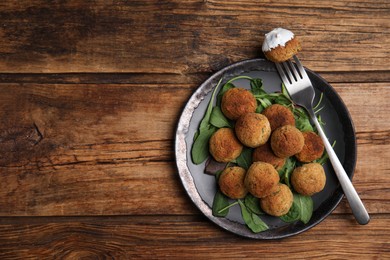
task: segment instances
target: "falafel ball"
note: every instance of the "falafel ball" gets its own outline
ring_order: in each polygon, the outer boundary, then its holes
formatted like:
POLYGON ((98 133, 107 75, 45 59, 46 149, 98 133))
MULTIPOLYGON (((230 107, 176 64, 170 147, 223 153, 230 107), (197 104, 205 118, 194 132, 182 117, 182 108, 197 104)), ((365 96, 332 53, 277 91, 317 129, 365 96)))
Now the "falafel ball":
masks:
POLYGON ((264 212, 265 212, 270 215, 279 217, 288 213, 293 203, 293 194, 289 187, 286 185, 281 183, 277 183, 278 188, 276 191, 269 195, 261 199, 260 200, 260 205, 264 212))
POLYGON ((276 129, 271 136, 271 147, 273 151, 278 157, 285 158, 289 157, 298 153, 301 151, 304 145, 304 138, 302 134, 296 127, 290 125, 286 125, 276 129))
POLYGON ((246 170, 241 167, 236 166, 232 167, 227 167, 221 174, 218 182, 221 192, 227 196, 232 199, 237 199, 244 198, 248 192, 247 188, 245 186, 244 181, 246 173, 246 170))
POLYGON ((321 157, 324 151, 324 144, 320 136, 315 133, 315 132, 311 131, 307 131, 302 133, 304 138, 304 145, 302 151, 295 155, 298 160, 302 162, 311 162, 321 157))
POLYGON ((231 88, 225 92, 222 98, 221 105, 221 109, 224 115, 228 118, 234 120, 238 119, 240 116, 250 112, 255 112, 257 107, 257 102, 253 94, 249 90, 241 88, 231 88))
POLYGON ((252 195, 256 197, 261 198, 265 197, 269 195, 277 189, 277 185, 280 179, 278 173, 272 165, 268 163, 262 162, 254 162, 249 168, 246 175, 245 180, 245 185, 248 190, 252 195))
POLYGON ((260 161, 269 163, 274 166, 275 169, 278 170, 282 169, 287 159, 283 158, 277 157, 272 150, 269 142, 267 142, 267 143, 258 147, 254 149, 252 156, 252 158, 253 162, 260 161))
POLYGON ((290 125, 295 126, 295 120, 294 115, 291 110, 284 106, 279 104, 274 104, 268 107, 261 113, 266 116, 270 123, 271 129, 273 131, 277 128, 278 128, 285 125, 290 125))
POLYGON ((326 175, 324 170, 322 166, 318 163, 308 163, 294 169, 294 170, 291 176, 291 183, 295 191, 303 195, 310 196, 323 190, 325 186, 326 180, 326 175))
POLYGON ((214 159, 219 162, 229 162, 237 158, 242 152, 243 146, 236 137, 232 129, 228 128, 220 128, 212 135, 209 141, 209 150, 214 159))
POLYGON ((268 119, 264 115, 256 113, 247 113, 239 118, 236 123, 235 127, 235 131, 238 138, 243 144, 251 148, 255 148, 266 143, 271 135, 271 130, 270 125, 268 119))
POLYGON ((265 35, 265 38, 262 47, 262 49, 267 59, 268 59, 274 62, 283 62, 291 58, 292 56, 297 54, 302 48, 300 43, 296 36, 290 31, 282 28, 276 28, 265 35))

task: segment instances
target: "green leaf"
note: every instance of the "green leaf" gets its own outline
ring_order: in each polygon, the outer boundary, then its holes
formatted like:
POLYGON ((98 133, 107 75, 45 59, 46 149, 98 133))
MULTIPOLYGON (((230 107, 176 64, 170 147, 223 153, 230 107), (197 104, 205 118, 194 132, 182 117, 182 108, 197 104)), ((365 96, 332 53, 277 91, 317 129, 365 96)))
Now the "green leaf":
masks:
POLYGON ((244 198, 244 203, 248 210, 255 214, 261 215, 264 214, 264 213, 260 207, 259 199, 250 194, 246 194, 248 195, 244 198))
POLYGON ((215 173, 215 177, 217 182, 219 181, 219 177, 220 177, 223 171, 224 170, 220 170, 215 173))
POLYGON ((260 217, 253 213, 248 210, 245 205, 241 200, 238 200, 239 204, 240 204, 241 212, 243 219, 246 224, 254 233, 258 233, 264 231, 268 229, 268 227, 266 224, 260 217))
POLYGON ((300 213, 299 208, 295 202, 293 202, 292 206, 287 214, 280 217, 281 220, 287 223, 291 223, 296 221, 299 220, 300 216, 300 213))
POLYGON ((268 106, 272 105, 272 102, 267 98, 258 98, 260 99, 256 99, 259 101, 263 108, 267 108, 268 106))
POLYGON ((199 164, 203 162, 209 155, 209 140, 210 138, 217 129, 217 128, 213 127, 213 126, 200 132, 198 136, 194 142, 192 147, 191 154, 192 160, 194 164, 199 164))
POLYGON ((282 83, 281 88, 281 90, 282 94, 292 102, 289 94, 284 84, 285 83, 282 83))
POLYGON ((258 78, 254 78, 250 80, 251 92, 255 95, 257 95, 266 94, 266 93, 263 88, 263 84, 262 79, 258 78))
POLYGON ((319 100, 315 106, 314 105, 313 110, 317 110, 317 109, 322 101, 323 97, 323 92, 321 92, 319 100))
POLYGON ((307 224, 309 222, 313 212, 313 201, 311 197, 309 196, 305 196, 295 193, 294 194, 294 201, 297 205, 299 212, 300 217, 298 218, 305 224, 307 224))
POLYGON ((291 106, 292 102, 289 98, 282 94, 278 95, 275 99, 274 97, 274 103, 286 106, 291 106))
POLYGON ((258 233, 269 229, 268 225, 257 215, 253 213, 251 213, 251 215, 254 225, 251 229, 253 232, 258 233))
POLYGON ((249 76, 241 75, 242 76, 237 76, 230 79, 226 84, 230 83, 237 80, 242 79, 252 80, 253 78, 249 76))
POLYGON ((294 112, 296 127, 297 128, 301 131, 303 132, 306 131, 313 131, 313 127, 310 122, 309 116, 306 111, 302 108, 294 108, 293 112, 294 112))
POLYGON ((245 169, 248 169, 252 163, 252 149, 247 147, 244 147, 239 157, 236 158, 236 163, 241 167, 245 169))
POLYGON ((210 100, 206 111, 204 116, 200 123, 199 130, 201 132, 208 129, 210 125, 210 118, 212 111, 214 100, 215 95, 217 91, 222 80, 222 77, 217 84, 213 92, 210 100))
POLYGON ((228 207, 229 205, 229 200, 227 196, 226 196, 218 189, 215 194, 213 202, 212 211, 213 216, 218 217, 223 217, 227 216, 230 207, 228 207), (224 210, 222 209, 227 208, 224 210))
POLYGON ((260 104, 258 104, 258 105, 255 112, 257 113, 261 113, 264 109, 262 105, 260 104))
POLYGON ((218 128, 222 128, 227 127, 231 128, 232 127, 229 121, 224 115, 221 110, 220 107, 216 106, 215 106, 212 111, 210 118, 210 123, 214 126, 218 128))
POLYGON ((289 157, 286 161, 282 169, 278 171, 280 177, 282 182, 286 184, 287 186, 291 188, 290 179, 290 177, 294 169, 295 169, 296 161, 295 157, 289 157))
POLYGON ((292 206, 289 211, 286 215, 280 217, 281 220, 285 222, 290 223, 299 220, 306 224, 309 222, 313 212, 313 201, 311 197, 309 196, 305 196, 295 193, 293 193, 294 197, 292 206))
MULTIPOLYGON (((315 160, 314 162, 318 163, 322 165, 325 164, 329 157, 327 152, 326 151, 325 149, 322 155, 319 159, 315 160)), ((332 145, 332 147, 333 149, 336 143, 336 140, 335 140, 332 145)))
POLYGON ((217 106, 220 106, 221 104, 222 98, 225 93, 230 89, 234 88, 235 87, 234 84, 230 83, 225 83, 227 84, 224 84, 219 93, 217 99, 217 106))

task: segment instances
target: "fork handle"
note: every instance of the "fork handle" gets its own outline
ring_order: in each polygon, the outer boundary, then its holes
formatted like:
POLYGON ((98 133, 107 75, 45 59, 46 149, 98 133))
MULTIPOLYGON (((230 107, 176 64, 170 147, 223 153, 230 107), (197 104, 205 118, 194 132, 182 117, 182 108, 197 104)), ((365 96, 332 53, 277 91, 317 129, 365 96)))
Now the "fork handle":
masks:
POLYGON ((369 215, 364 205, 358 195, 352 183, 344 169, 341 163, 328 140, 317 119, 313 111, 308 111, 315 125, 318 130, 318 132, 324 143, 325 148, 327 152, 332 165, 346 197, 348 201, 352 211, 356 219, 359 224, 363 225, 367 224, 370 220, 369 215))

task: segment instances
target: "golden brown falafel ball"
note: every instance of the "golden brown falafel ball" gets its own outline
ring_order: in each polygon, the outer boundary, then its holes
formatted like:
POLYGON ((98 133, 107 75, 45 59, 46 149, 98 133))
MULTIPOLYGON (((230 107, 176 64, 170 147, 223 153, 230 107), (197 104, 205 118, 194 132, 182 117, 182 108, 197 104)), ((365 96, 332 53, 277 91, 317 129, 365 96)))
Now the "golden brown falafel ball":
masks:
POLYGON ((235 131, 238 138, 243 144, 251 148, 255 148, 267 142, 270 136, 271 132, 270 125, 268 119, 264 115, 256 113, 247 113, 239 118, 236 123, 235 127, 235 131))
POLYGON ((324 151, 324 145, 322 140, 321 137, 314 132, 310 131, 307 131, 302 133, 304 138, 304 145, 302 151, 295 155, 298 160, 302 162, 311 162, 321 157, 324 151))
POLYGON ((235 167, 227 167, 221 174, 218 181, 220 189, 225 195, 232 199, 237 199, 244 198, 248 192, 244 182, 246 171, 245 169, 237 166, 233 166, 235 167))
POLYGON ((284 166, 286 159, 284 158, 277 157, 272 150, 269 142, 267 142, 267 143, 258 147, 254 149, 252 156, 253 163, 254 162, 259 161, 266 162, 274 166, 276 170, 279 170, 284 166))
POLYGON ((262 113, 262 114, 266 116, 270 123, 271 129, 273 131, 277 128, 278 128, 285 125, 290 125, 295 126, 295 119, 293 114, 291 110, 284 106, 279 104, 273 104, 265 109, 262 113))
POLYGON ((243 146, 236 137, 232 129, 228 128, 220 128, 212 135, 209 141, 209 151, 216 161, 221 162, 229 162, 237 158, 242 152, 243 146))
POLYGON ((250 112, 255 112, 257 107, 257 102, 254 96, 249 90, 241 88, 231 88, 225 92, 222 98, 221 105, 221 109, 224 115, 228 118, 234 120, 238 119, 240 116, 250 112))
POLYGON ((293 194, 288 186, 284 184, 280 183, 278 183, 278 188, 276 191, 269 195, 261 199, 260 200, 260 205, 264 212, 265 212, 270 215, 279 217, 288 213, 293 203, 293 194))
POLYGON ((304 145, 304 138, 302 134, 296 127, 290 125, 286 125, 276 129, 271 136, 271 147, 274 153, 279 157, 284 158, 289 157, 298 153, 301 151, 304 145))
POLYGON ((274 62, 283 62, 289 59, 293 56, 297 54, 302 49, 300 41, 298 40, 296 36, 295 37, 288 41, 287 42, 284 46, 279 45, 275 48, 274 48, 269 51, 264 52, 266 58, 274 62))
POLYGON ((280 179, 278 173, 272 165, 268 163, 262 162, 254 162, 249 168, 246 175, 245 180, 245 185, 250 193, 254 196, 260 198, 266 197, 273 192, 277 188, 277 184, 280 179))
POLYGON ((325 186, 326 180, 326 176, 323 168, 321 164, 315 163, 309 163, 303 165, 300 167, 295 168, 291 176, 291 183, 295 191, 303 195, 310 196, 323 190, 325 186))

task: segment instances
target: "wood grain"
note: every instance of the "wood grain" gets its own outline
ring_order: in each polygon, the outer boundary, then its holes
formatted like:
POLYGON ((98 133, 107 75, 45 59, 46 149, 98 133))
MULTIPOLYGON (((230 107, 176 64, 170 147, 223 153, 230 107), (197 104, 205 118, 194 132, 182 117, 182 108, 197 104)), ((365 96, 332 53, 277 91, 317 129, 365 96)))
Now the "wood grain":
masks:
POLYGON ((16 220, 6 219, 0 220, 0 259, 24 259, 28 258, 51 259, 55 258, 68 259, 85 258, 92 259, 179 259, 188 258, 193 259, 226 258, 257 258, 260 254, 261 258, 284 258, 288 259, 307 258, 325 259, 334 258, 385 259, 390 257, 390 243, 387 236, 390 231, 388 216, 374 216, 369 226, 361 227, 350 218, 340 217, 331 217, 310 230, 295 237, 273 241, 261 241, 242 238, 221 229, 217 227, 203 217, 185 216, 157 216, 94 218, 52 218, 48 220, 44 218, 20 218, 16 220))
POLYGON ((95 1, 91 2, 30 0, 26 1, 0 1, 0 259, 210 259, 215 258, 244 259, 331 259, 390 259, 390 188, 389 184, 390 130, 388 101, 390 97, 390 2, 361 0, 331 1, 298 0, 294 1, 204 0, 95 1), (276 27, 290 28, 302 41, 303 50, 299 55, 304 65, 318 73, 335 87, 350 111, 357 132, 358 158, 353 183, 371 215, 371 222, 366 226, 358 226, 345 199, 325 221, 298 236, 276 241, 257 241, 242 238, 222 230, 205 218, 188 197, 181 183, 175 166, 174 141, 176 125, 183 107, 196 88, 214 72, 233 62, 262 57, 261 44, 265 33, 276 27))
POLYGON ((195 0, 183 1, 179 0, 163 1, 117 1, 113 4, 105 1, 97 1, 93 4, 70 1, 54 5, 44 1, 29 1, 17 4, 5 1, 0 4, 1 27, 0 58, 0 72, 28 73, 93 72, 164 73, 185 74, 195 72, 211 72, 235 61, 262 56, 260 48, 265 33, 277 26, 287 27, 296 33, 302 40, 304 50, 301 54, 302 61, 309 67, 317 71, 364 71, 387 70, 390 59, 390 41, 389 32, 390 4, 386 1, 376 1, 374 5, 369 1, 353 0, 340 2, 330 1, 295 1, 292 8, 290 1, 271 2, 195 0))
MULTIPOLYGON (((175 164, 173 143, 177 121, 181 110, 196 86, 180 84, 174 85, 144 84, 9 84, 0 84, 1 153, 0 162, 0 216, 98 215, 133 214, 180 214, 199 213, 187 197, 177 175, 175 164)), ((390 111, 387 101, 390 89, 387 83, 355 83, 346 85, 337 83, 333 85, 344 100, 350 111, 357 131, 358 157, 354 183, 370 213, 390 213, 390 197, 387 174, 389 170, 386 158, 390 158, 389 121, 374 119, 387 117, 390 111), (366 109, 361 110, 361 97, 365 97, 366 109)), ((336 213, 350 213, 348 207, 343 203, 336 213)))

